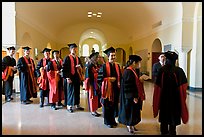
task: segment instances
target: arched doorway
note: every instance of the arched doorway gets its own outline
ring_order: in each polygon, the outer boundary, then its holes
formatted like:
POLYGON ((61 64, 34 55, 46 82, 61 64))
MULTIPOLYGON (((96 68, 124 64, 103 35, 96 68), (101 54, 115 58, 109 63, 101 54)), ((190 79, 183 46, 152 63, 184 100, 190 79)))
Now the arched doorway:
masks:
POLYGON ((60 49, 60 58, 63 59, 68 55, 70 54, 70 51, 68 47, 64 47, 60 49))
POLYGON ((125 66, 126 62, 126 54, 124 49, 120 48, 116 48, 116 62, 118 62, 122 68, 122 66, 125 66))
MULTIPOLYGON (((158 58, 162 51, 162 45, 160 39, 156 38, 153 42, 152 47, 152 64, 151 65, 153 69, 153 64, 159 61, 158 58)), ((153 79, 154 79, 153 75, 152 78, 153 79)))

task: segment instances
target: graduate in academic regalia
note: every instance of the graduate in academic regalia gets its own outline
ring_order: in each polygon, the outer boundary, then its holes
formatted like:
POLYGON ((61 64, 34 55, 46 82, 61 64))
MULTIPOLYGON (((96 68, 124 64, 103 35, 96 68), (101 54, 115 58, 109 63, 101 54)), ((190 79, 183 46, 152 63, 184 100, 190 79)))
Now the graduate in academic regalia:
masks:
POLYGON ((84 110, 84 108, 80 106, 80 86, 82 82, 81 75, 79 70, 82 70, 83 66, 79 57, 76 55, 77 51, 77 45, 74 43, 71 44, 68 44, 70 50, 70 54, 64 58, 62 70, 62 72, 64 80, 64 90, 65 100, 65 104, 67 107, 67 111, 71 113, 73 113, 74 109, 74 105, 78 110, 84 110))
POLYGON ((161 134, 165 134, 176 135, 176 126, 180 125, 181 123, 181 118, 185 125, 188 121, 189 116, 187 107, 186 102, 187 92, 186 94, 187 86, 187 79, 185 74, 182 68, 175 66, 176 60, 178 59, 178 55, 174 52, 170 51, 166 52, 165 51, 166 63, 160 70, 159 70, 154 88, 153 101, 153 113, 155 118, 159 113, 160 130, 161 134))
POLYGON ((22 47, 23 51, 24 49, 24 56, 20 58, 19 59, 17 65, 19 72, 20 90, 20 99, 22 104, 29 104, 33 102, 30 98, 37 98, 37 83, 35 67, 34 61, 30 56, 30 50, 32 48, 25 46, 27 47, 22 47))
POLYGON ((108 61, 104 64, 102 66, 99 71, 98 77, 98 81, 100 85, 101 89, 101 101, 104 119, 104 124, 108 126, 110 128, 116 127, 117 125, 117 124, 114 118, 118 116, 119 98, 120 89, 121 73, 119 63, 118 65, 115 61, 115 49, 112 47, 111 47, 107 49, 103 52, 108 56, 108 61))
POLYGON ((97 111, 97 110, 100 106, 98 100, 100 99, 98 99, 100 92, 97 81, 98 75, 98 71, 99 69, 97 65, 99 53, 98 52, 94 52, 96 53, 93 53, 89 56, 90 60, 86 68, 85 77, 85 90, 87 91, 88 95, 88 99, 89 109, 92 115, 96 117, 100 116, 99 112, 98 114, 97 111))
POLYGON ((8 53, 8 55, 3 58, 2 63, 2 72, 3 88, 3 94, 5 94, 5 101, 7 102, 11 102, 9 101, 13 100, 12 94, 13 88, 14 73, 15 75, 17 72, 16 61, 13 57, 15 53, 15 47, 9 47, 8 49, 7 47, 8 53))
POLYGON ((52 61, 48 63, 48 70, 47 74, 48 78, 50 91, 49 92, 49 103, 51 103, 51 107, 53 110, 57 110, 56 105, 57 102, 59 107, 60 106, 63 107, 62 103, 60 102, 64 99, 63 86, 63 80, 61 76, 62 62, 63 62, 62 59, 59 58, 59 52, 58 50, 54 50, 53 52, 52 50, 52 55, 55 57, 51 60, 52 61))
POLYGON ((48 103, 47 101, 46 105, 49 105, 49 92, 50 88, 49 87, 49 83, 47 75, 48 69, 48 63, 51 62, 52 59, 50 57, 50 53, 51 49, 47 48, 44 48, 42 52, 44 54, 44 58, 41 59, 38 63, 36 68, 37 72, 37 78, 38 76, 37 83, 39 84, 40 94, 40 108, 44 107, 44 97, 47 97, 48 103))
POLYGON ((158 74, 159 69, 163 66, 164 66, 166 61, 166 57, 165 57, 164 53, 161 53, 159 57, 158 56, 159 62, 157 62, 153 64, 152 73, 153 78, 154 82, 156 82, 156 78, 158 74))
POLYGON ((141 112, 142 108, 143 100, 145 100, 145 95, 143 85, 143 79, 137 74, 136 69, 138 70, 140 68, 142 59, 140 56, 136 55, 131 55, 129 56, 129 60, 127 63, 126 68, 124 71, 121 86, 119 114, 118 121, 123 124, 127 126, 128 132, 133 133, 135 133, 137 130, 134 126, 138 124, 141 120, 141 112))

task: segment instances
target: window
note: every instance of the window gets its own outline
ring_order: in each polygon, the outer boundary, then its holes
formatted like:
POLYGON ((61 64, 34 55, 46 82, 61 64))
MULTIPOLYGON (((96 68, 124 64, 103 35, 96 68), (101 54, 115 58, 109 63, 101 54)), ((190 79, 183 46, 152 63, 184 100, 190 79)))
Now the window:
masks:
POLYGON ((85 56, 89 56, 89 45, 85 44, 83 46, 83 54, 81 55, 85 56))
POLYGON ((98 44, 94 44, 93 47, 95 51, 95 52, 99 52, 99 45, 98 44))

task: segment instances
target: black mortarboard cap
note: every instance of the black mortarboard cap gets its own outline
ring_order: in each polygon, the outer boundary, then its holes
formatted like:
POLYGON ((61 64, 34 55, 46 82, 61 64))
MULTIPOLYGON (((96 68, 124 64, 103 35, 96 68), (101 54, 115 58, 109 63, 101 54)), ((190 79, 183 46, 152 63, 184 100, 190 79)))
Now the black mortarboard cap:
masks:
POLYGON ((46 52, 50 52, 52 50, 48 48, 44 48, 42 52, 42 53, 46 52))
POLYGON ((74 48, 78 46, 74 43, 70 43, 72 44, 68 44, 69 48, 74 48))
POLYGON ((115 52, 115 49, 112 47, 111 47, 107 49, 103 52, 107 55, 109 55, 109 53, 115 52))
POLYGON ((13 45, 12 47, 8 47, 7 50, 15 50, 15 47, 13 45))
POLYGON ((55 52, 59 54, 59 51, 57 50, 53 50, 52 53, 53 55, 55 52))
POLYGON ((98 55, 99 55, 99 52, 94 52, 96 53, 93 53, 89 56, 90 60, 93 56, 98 55))
POLYGON ((27 47, 22 47, 22 49, 27 50, 32 49, 30 47, 26 46, 27 47))
POLYGON ((174 61, 178 59, 178 57, 177 53, 176 53, 172 51, 169 51, 165 52, 165 57, 170 60, 174 61))
POLYGON ((140 56, 136 55, 129 55, 129 60, 132 60, 136 62, 143 60, 142 59, 140 56))

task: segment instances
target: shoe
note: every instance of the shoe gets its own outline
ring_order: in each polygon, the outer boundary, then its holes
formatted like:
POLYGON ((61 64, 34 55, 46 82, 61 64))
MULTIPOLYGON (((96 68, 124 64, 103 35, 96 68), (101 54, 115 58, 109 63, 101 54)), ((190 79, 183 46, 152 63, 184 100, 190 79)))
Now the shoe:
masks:
POLYGON ((44 105, 42 104, 40 104, 40 108, 44 107, 44 105))
POLYGON ((57 106, 60 107, 64 107, 66 106, 61 103, 58 103, 57 106))
POLYGON ((9 98, 12 100, 15 98, 11 97, 9 98))
POLYGON ((83 112, 84 108, 79 106, 80 107, 76 107, 77 110, 82 110, 83 112))
POLYGON ((133 133, 134 133, 134 130, 130 127, 132 126, 127 126, 127 128, 128 132, 133 133))
POLYGON ((106 125, 105 123, 106 126, 110 128, 114 128, 114 126, 112 125, 106 125))
POLYGON ((21 101, 21 104, 28 105, 26 104, 30 104, 30 101, 29 103, 26 99, 26 101, 21 101))
POLYGON ((52 110, 57 110, 57 109, 53 104, 51 107, 52 110))
POLYGON ((33 103, 33 101, 29 99, 28 101, 27 99, 28 102, 33 103))
POLYGON ((138 131, 138 129, 136 129, 133 125, 133 130, 136 131, 138 131))
POLYGON ((98 116, 102 115, 96 112, 92 112, 94 113, 92 113, 90 114, 96 117, 100 117, 98 116))
POLYGON ((66 110, 69 111, 67 112, 73 113, 73 109, 71 108, 66 110))
POLYGON ((10 102, 11 100, 11 98, 7 98, 6 101, 6 102, 10 102))

